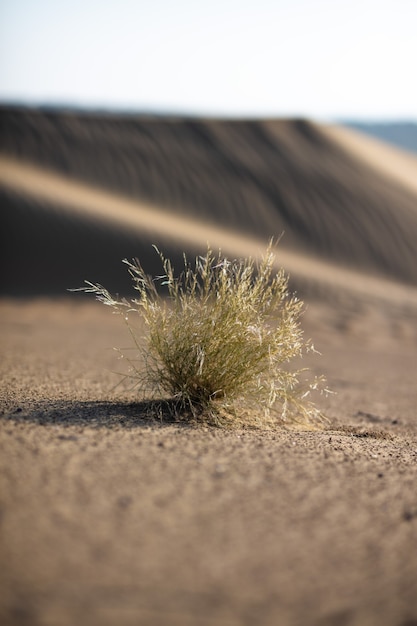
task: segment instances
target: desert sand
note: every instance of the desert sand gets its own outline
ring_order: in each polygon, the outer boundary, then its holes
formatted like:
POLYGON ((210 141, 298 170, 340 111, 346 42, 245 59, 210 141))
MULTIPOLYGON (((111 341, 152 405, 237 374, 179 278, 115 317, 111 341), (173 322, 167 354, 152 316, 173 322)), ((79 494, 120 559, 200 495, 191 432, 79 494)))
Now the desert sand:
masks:
POLYGON ((3 110, 0 166, 2 233, 0 432, 0 612, 2 623, 45 625, 222 625, 412 626, 417 624, 417 275, 417 193, 393 167, 389 176, 365 143, 360 157, 360 135, 348 141, 346 131, 300 121, 230 122, 150 119, 3 110), (91 298, 66 292, 88 278, 129 294, 121 258, 139 255, 156 272, 151 243, 157 243, 178 260, 184 250, 193 255, 209 243, 234 256, 257 255, 270 238, 285 232, 277 250, 277 262, 291 274, 291 284, 307 304, 301 325, 322 355, 307 354, 302 364, 325 376, 334 394, 318 398, 329 424, 321 430, 231 430, 177 423, 150 416, 147 404, 126 384, 118 384, 125 365, 113 348, 131 345, 122 320, 91 298))

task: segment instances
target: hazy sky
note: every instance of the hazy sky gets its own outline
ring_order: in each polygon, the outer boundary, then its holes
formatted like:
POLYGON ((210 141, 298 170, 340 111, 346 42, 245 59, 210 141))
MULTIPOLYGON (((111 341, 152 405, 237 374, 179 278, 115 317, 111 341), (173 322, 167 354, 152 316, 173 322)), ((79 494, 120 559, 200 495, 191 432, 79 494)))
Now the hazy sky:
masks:
POLYGON ((352 118, 380 119, 407 118, 417 120, 417 0, 209 0, 0 0, 0 100, 31 103, 59 104, 106 108, 239 116, 307 116, 319 119, 352 118))

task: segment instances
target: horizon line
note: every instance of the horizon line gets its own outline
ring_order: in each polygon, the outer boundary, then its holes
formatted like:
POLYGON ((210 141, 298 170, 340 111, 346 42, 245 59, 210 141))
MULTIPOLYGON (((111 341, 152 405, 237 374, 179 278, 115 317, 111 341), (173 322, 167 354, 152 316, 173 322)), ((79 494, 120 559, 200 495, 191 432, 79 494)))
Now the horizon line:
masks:
POLYGON ((417 117, 400 115, 387 116, 351 115, 315 115, 297 111, 290 113, 238 113, 226 113, 203 111, 192 111, 185 109, 162 107, 100 104, 65 102, 33 101, 29 100, 4 98, 0 97, 0 108, 8 108, 35 109, 44 111, 59 112, 69 111, 71 112, 91 114, 134 115, 154 117, 169 117, 179 118, 247 121, 254 120, 291 119, 301 119, 317 121, 324 123, 336 124, 340 123, 345 124, 353 123, 374 124, 409 123, 417 125, 417 117))

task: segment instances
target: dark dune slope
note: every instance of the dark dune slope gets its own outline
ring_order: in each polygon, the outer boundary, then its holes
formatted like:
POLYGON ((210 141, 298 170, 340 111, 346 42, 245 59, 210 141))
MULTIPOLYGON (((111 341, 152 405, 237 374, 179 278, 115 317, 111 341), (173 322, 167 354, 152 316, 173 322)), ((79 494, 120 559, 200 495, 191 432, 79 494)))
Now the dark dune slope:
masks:
MULTIPOLYGON (((301 120, 247 121, 221 121, 75 113, 2 108, 0 112, 1 154, 62 173, 71 178, 133 198, 149 200, 174 212, 267 240, 285 233, 281 246, 335 263, 415 284, 417 280, 417 198, 410 190, 389 180, 356 160, 321 131, 320 126, 301 120)), ((27 210, 7 193, 2 197, 3 223, 27 210)), ((108 251, 131 248, 122 234, 114 231, 111 238, 123 242, 115 247, 108 241, 108 251)), ((44 254, 48 252, 48 238, 45 234, 44 254)), ((120 256, 130 256, 128 249, 120 256)), ((47 223, 41 226, 47 234, 47 223)))
MULTIPOLYGON (((13 296, 68 295, 68 289, 81 287, 86 279, 103 284, 114 293, 134 295, 130 278, 122 260, 139 257, 146 270, 153 275, 161 273, 161 263, 151 244, 156 243, 173 262, 177 268, 182 266, 182 251, 165 239, 159 240, 154 236, 151 241, 148 236, 92 219, 88 216, 72 215, 70 211, 63 211, 58 207, 5 190, 0 190, 0 205, 2 209, 2 221, 6 226, 0 230, 0 293, 13 296)), ((190 247, 189 253, 194 254, 199 251, 190 247)))

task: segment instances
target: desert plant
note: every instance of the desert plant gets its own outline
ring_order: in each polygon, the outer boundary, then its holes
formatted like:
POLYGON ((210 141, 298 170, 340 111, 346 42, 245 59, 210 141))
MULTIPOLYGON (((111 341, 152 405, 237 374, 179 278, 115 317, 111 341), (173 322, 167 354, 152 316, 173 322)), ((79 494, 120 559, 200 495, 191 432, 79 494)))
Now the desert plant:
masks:
POLYGON ((288 363, 314 347, 308 342, 304 342, 299 320, 304 304, 288 291, 288 279, 283 271, 274 271, 275 259, 271 242, 261 262, 257 263, 252 258, 231 261, 209 249, 205 256, 198 256, 191 265, 184 255, 184 270, 177 277, 170 261, 158 251, 164 271, 163 275, 153 279, 146 274, 138 260, 125 261, 139 297, 135 299, 114 298, 102 285, 87 282, 84 291, 94 293, 99 300, 125 317, 136 348, 142 355, 138 361, 129 358, 131 369, 128 375, 139 388, 152 389, 156 398, 169 398, 177 419, 191 419, 227 424, 268 426, 296 422, 304 424, 319 424, 324 418, 310 399, 311 392, 321 387, 319 378, 302 382, 306 369, 291 370, 288 363), (139 312, 145 324, 146 336, 139 338, 131 326, 128 315, 139 312), (168 292, 161 295, 159 286, 168 292))

